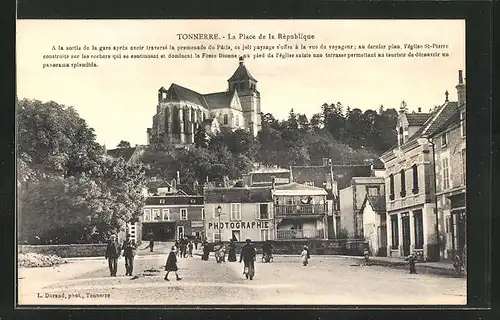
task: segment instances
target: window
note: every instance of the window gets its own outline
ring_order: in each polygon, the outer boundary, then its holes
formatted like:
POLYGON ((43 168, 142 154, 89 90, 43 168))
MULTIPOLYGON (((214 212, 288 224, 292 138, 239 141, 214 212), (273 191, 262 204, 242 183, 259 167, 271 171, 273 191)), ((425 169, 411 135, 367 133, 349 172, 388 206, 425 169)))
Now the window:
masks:
POLYGON ((419 210, 414 212, 414 219, 415 245, 415 249, 423 249, 424 236, 423 235, 423 219, 422 212, 423 211, 419 210))
POLYGON ((228 115, 226 114, 224 114, 223 119, 223 123, 224 125, 228 125, 228 115))
POLYGON ((306 181, 304 184, 304 185, 309 186, 314 186, 314 181, 306 181))
POLYGON ((449 174, 449 165, 448 158, 444 158, 443 161, 443 189, 447 189, 450 187, 449 174))
POLYGON ((412 167, 413 184, 413 188, 412 190, 413 194, 417 194, 419 192, 418 177, 418 168, 416 164, 415 163, 412 167))
POLYGON ((447 145, 447 134, 446 132, 442 134, 441 137, 441 146, 444 147, 447 145))
POLYGON ((205 210, 203 207, 201 210, 201 219, 204 220, 205 220, 205 210))
POLYGON ((165 221, 169 221, 170 219, 170 210, 168 209, 163 209, 163 220, 165 221))
POLYGON ((144 221, 150 221, 151 219, 151 210, 149 209, 144 209, 144 221))
POLYGON ((403 168, 400 172, 401 184, 401 191, 400 193, 401 197, 405 197, 406 195, 406 182, 405 171, 403 168))
POLYGON ((188 214, 187 209, 181 209, 180 212, 180 220, 188 220, 188 214))
POLYGON ((465 186, 466 182, 466 149, 462 149, 461 153, 462 171, 462 181, 465 186))
POLYGON ((236 115, 235 120, 235 126, 239 126, 239 119, 238 115, 236 115))
POLYGON ((153 212, 153 216, 155 221, 159 221, 161 220, 160 211, 159 209, 153 209, 152 212, 153 212))
POLYGON ((261 239, 259 240, 264 241, 269 240, 269 229, 261 229, 260 231, 260 235, 261 239))
POLYGON ((231 217, 230 215, 231 220, 241 220, 241 204, 239 203, 232 203, 231 206, 231 217))
POLYGON ((452 228, 451 217, 449 216, 448 215, 445 219, 445 232, 447 233, 451 233, 452 228))
POLYGON ((392 249, 398 249, 399 243, 399 235, 398 218, 397 214, 391 216, 391 224, 392 244, 392 249))
POLYGON ((232 240, 238 242, 240 241, 240 230, 232 230, 232 240))
POLYGON ((269 215, 268 204, 258 204, 259 213, 258 217, 260 218, 258 219, 269 219, 269 215))
POLYGON ((370 196, 378 196, 379 194, 379 188, 377 187, 367 187, 367 194, 370 196))
POLYGON ((461 131, 462 137, 465 137, 466 135, 466 115, 465 111, 463 111, 460 113, 461 131))
POLYGON ((215 243, 220 242, 220 234, 218 232, 214 232, 216 233, 213 233, 213 242, 215 243))
POLYGON ((389 185, 390 195, 390 200, 394 200, 395 199, 394 184, 394 175, 392 174, 391 173, 389 177, 389 181, 390 187, 389 185))

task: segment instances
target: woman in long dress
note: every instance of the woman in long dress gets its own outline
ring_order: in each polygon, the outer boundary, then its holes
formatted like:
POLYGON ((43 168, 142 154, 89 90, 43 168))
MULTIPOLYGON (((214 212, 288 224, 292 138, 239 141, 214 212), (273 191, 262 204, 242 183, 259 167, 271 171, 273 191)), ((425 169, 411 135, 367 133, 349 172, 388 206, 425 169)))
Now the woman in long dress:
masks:
POLYGON ((233 239, 232 238, 229 245, 228 256, 228 261, 231 262, 236 262, 237 260, 236 255, 236 251, 235 244, 233 239))
POLYGON ((168 276, 171 271, 175 272, 176 278, 176 280, 181 280, 177 272, 178 271, 176 251, 175 247, 172 247, 167 259, 167 261, 165 267, 166 274, 164 280, 169 281, 168 276))

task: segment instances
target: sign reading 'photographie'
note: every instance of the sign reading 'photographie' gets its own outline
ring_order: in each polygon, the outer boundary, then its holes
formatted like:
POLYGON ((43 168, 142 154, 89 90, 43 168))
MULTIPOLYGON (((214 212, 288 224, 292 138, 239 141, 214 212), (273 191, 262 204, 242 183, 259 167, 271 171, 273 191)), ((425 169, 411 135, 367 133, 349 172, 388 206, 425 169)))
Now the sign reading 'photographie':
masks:
POLYGON ((214 229, 218 230, 219 229, 268 229, 269 227, 269 222, 267 221, 254 221, 252 222, 228 222, 212 223, 208 223, 208 228, 209 230, 214 229))

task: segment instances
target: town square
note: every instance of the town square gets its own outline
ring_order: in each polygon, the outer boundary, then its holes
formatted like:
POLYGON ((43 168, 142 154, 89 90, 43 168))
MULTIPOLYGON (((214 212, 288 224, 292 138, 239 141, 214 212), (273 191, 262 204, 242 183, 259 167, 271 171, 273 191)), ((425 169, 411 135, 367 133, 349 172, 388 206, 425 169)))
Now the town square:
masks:
MULTIPOLYGON (((80 30, 75 22, 22 22, 19 49, 19 89, 16 99, 17 147, 17 303, 21 305, 461 305, 467 304, 467 114, 464 21, 425 22, 435 27, 420 30, 418 20, 386 23, 358 21, 358 35, 370 31, 370 38, 354 44, 345 34, 355 26, 336 21, 317 22, 314 28, 302 21, 275 21, 280 39, 244 37, 241 48, 231 42, 234 37, 177 37, 200 34, 200 26, 170 21, 128 22, 123 30, 109 21, 88 21, 79 46, 71 50, 87 50, 87 56, 98 59, 94 68, 39 68, 31 61, 47 52, 32 51, 28 39, 43 37, 47 43, 68 43, 54 32, 64 25, 67 30, 80 30), (103 30, 128 43, 119 47, 120 58, 105 60, 98 51, 113 51, 109 42, 90 44, 91 34, 103 30), (406 50, 417 51, 419 59, 406 59, 406 50), (171 33, 151 35, 152 25, 171 33), (424 33, 435 47, 416 40, 424 33), (327 26, 347 31, 330 36, 327 26), (192 58, 169 59, 178 54, 187 54, 192 58), (307 53, 306 46, 325 53, 307 53), (421 71, 433 68, 439 76, 421 71), (403 32, 418 29, 422 34, 403 32)), ((231 29, 233 36, 252 26, 252 34, 265 34, 268 25, 245 21, 231 29)), ((202 34, 221 35, 230 22, 214 21, 202 34)), ((50 56, 64 56, 64 45, 49 46, 50 56)))

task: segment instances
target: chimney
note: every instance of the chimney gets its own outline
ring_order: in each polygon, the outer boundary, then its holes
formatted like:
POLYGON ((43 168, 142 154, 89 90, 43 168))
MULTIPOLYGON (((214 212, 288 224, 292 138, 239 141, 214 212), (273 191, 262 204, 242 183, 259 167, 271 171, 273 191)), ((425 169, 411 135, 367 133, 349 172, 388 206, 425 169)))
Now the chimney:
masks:
POLYGON ((240 56, 239 59, 239 66, 244 66, 244 60, 243 56, 240 56))
POLYGON ((275 176, 272 176, 272 185, 271 189, 274 190, 275 188, 275 176))
POLYGON ((177 171, 177 184, 180 184, 180 173, 181 172, 177 171))
POLYGON ((418 107, 418 113, 421 113, 421 107, 418 107))
POLYGON ((445 102, 448 102, 449 100, 449 94, 447 90, 445 92, 445 102))
POLYGON ((172 184, 172 188, 174 192, 178 190, 176 190, 177 188, 177 184, 175 179, 172 179, 171 186, 172 184))
POLYGON ((458 105, 461 106, 465 105, 466 103, 466 96, 465 85, 463 75, 463 71, 461 70, 459 70, 459 76, 458 83, 456 87, 457 91, 458 105))

